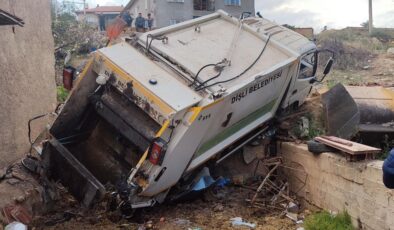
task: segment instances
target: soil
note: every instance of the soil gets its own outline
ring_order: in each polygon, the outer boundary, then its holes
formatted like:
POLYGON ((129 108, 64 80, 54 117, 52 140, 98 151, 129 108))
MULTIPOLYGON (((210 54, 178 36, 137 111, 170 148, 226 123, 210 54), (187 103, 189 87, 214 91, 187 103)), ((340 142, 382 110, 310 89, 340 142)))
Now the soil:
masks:
MULTIPOLYGON (((394 57, 390 56, 387 54, 379 54, 375 57, 370 59, 368 65, 366 65, 364 69, 360 70, 335 70, 330 73, 325 80, 326 84, 329 88, 339 82, 348 85, 358 85, 375 86, 377 85, 387 87, 394 87, 394 57)), ((335 69, 335 63, 334 66, 335 69)))
MULTIPOLYGON (((277 213, 263 213, 256 209, 249 206, 245 199, 250 198, 254 195, 254 191, 238 186, 229 186, 222 189, 220 198, 207 198, 207 196, 202 196, 196 199, 181 203, 164 204, 148 209, 143 210, 135 215, 132 221, 122 220, 113 221, 115 218, 113 214, 105 212, 105 202, 87 213, 82 214, 80 207, 76 203, 71 196, 65 195, 60 203, 57 204, 57 211, 36 219, 34 224, 37 229, 117 229, 121 228, 124 229, 234 229, 230 219, 236 217, 240 217, 247 222, 256 224, 256 229, 268 230, 281 229, 295 229, 297 225, 291 220, 277 213), (46 226, 45 222, 61 217, 66 209, 73 213, 77 213, 75 218, 68 221, 51 226, 46 226)), ((250 229, 247 227, 236 227, 242 229, 250 229)))

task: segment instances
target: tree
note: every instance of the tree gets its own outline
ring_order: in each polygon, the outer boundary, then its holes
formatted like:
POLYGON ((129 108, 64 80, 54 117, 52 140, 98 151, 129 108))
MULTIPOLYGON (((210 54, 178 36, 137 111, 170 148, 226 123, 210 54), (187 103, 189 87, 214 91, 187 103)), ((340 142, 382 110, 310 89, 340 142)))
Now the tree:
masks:
POLYGON ((366 21, 360 24, 362 27, 368 29, 369 27, 369 20, 366 21))

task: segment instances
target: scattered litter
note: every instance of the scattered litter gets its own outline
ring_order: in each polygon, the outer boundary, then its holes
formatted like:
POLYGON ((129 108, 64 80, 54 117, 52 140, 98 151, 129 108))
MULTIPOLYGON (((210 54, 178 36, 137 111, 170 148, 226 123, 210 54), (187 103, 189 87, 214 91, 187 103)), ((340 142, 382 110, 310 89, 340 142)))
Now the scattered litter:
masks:
POLYGON ((293 202, 289 202, 287 209, 287 211, 293 213, 297 213, 299 212, 299 208, 298 205, 293 202))
POLYGON ((246 226, 254 229, 256 226, 256 224, 247 222, 244 222, 242 218, 240 217, 237 217, 230 219, 232 222, 232 226, 246 226))
POLYGON ((304 227, 299 227, 295 230, 305 230, 304 227))
POLYGON ((175 224, 180 225, 190 225, 191 223, 192 222, 186 219, 176 218, 174 222, 175 224))
POLYGON ((27 226, 25 224, 18 222, 13 222, 11 223, 6 226, 5 225, 5 230, 27 230, 27 226))
POLYGON ((300 137, 305 137, 309 136, 309 119, 303 116, 303 117, 299 118, 301 119, 300 130, 300 137))
POLYGON ((222 177, 220 178, 216 181, 216 187, 222 188, 229 184, 230 184, 231 180, 227 178, 222 177))
POLYGON ((287 217, 295 222, 299 221, 298 220, 298 214, 296 213, 287 212, 286 214, 286 218, 287 217))

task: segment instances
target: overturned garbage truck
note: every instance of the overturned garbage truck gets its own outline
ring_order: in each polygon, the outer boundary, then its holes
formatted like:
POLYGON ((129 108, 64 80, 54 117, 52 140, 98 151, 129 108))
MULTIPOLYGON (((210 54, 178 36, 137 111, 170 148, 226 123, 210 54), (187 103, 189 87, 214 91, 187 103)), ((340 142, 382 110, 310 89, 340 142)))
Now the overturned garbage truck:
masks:
MULTIPOLYGON (((84 205, 89 206, 101 198, 111 185, 118 191, 116 196, 131 209, 151 206, 164 201, 175 194, 183 192, 198 180, 199 171, 210 162, 217 162, 232 153, 235 145, 242 145, 258 135, 264 135, 270 122, 279 111, 285 111, 303 104, 314 83, 322 80, 316 77, 320 51, 313 42, 293 31, 262 18, 255 17, 235 18, 221 10, 212 14, 139 35, 134 40, 122 42, 96 51, 77 81, 76 86, 50 129, 50 138, 45 144, 42 155, 47 165, 48 176, 63 183, 84 205)), ((328 73, 333 61, 330 57, 322 75, 328 73)))

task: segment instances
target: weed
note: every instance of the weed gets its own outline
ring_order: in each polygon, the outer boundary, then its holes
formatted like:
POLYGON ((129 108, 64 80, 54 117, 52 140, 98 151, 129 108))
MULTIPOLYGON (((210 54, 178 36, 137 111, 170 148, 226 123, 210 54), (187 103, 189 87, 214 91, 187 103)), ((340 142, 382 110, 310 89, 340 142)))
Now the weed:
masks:
POLYGON ((306 230, 351 230, 355 229, 352 225, 350 215, 345 211, 341 213, 340 213, 335 216, 326 211, 322 211, 311 215, 306 218, 304 226, 306 230))
POLYGON ((69 92, 62 86, 57 86, 57 99, 59 103, 61 103, 65 102, 65 101, 67 98, 69 94, 69 92))
POLYGON ((382 143, 382 150, 381 154, 378 155, 377 158, 382 160, 386 159, 389 154, 389 153, 394 146, 394 139, 390 139, 388 135, 385 135, 384 137, 384 141, 382 143))

